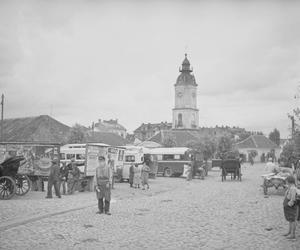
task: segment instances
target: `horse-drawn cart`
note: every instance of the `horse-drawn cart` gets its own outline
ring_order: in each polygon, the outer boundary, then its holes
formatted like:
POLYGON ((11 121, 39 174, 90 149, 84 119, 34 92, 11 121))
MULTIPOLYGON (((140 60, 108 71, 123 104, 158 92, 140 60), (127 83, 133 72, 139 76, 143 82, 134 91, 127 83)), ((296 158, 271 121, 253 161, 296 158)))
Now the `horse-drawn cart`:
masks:
POLYGON ((237 179, 240 181, 242 180, 241 167, 239 160, 235 159, 225 159, 227 160, 222 160, 221 167, 221 171, 222 181, 226 180, 226 176, 229 175, 231 176, 231 180, 233 179, 237 179))
POLYGON ((26 194, 30 189, 31 184, 30 180, 27 175, 19 174, 18 173, 19 168, 21 164, 21 162, 24 162, 25 158, 21 156, 15 156, 7 159, 3 161, 0 165, 0 199, 8 199, 12 198, 15 194, 21 196, 26 194))

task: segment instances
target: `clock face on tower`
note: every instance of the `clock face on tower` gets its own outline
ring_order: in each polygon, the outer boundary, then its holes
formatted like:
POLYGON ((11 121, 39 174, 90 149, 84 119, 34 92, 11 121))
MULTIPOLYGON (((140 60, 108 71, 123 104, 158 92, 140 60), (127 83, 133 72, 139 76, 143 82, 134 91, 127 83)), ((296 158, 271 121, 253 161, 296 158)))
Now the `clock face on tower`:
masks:
POLYGON ((182 97, 183 96, 182 92, 178 92, 177 95, 178 97, 182 97))

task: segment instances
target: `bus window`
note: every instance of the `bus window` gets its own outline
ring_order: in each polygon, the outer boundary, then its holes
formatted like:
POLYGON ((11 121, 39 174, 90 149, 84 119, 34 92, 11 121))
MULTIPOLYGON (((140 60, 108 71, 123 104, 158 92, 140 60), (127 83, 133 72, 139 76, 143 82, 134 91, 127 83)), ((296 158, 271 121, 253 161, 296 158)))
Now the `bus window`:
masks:
POLYGON ((124 152, 125 151, 121 150, 120 149, 118 157, 118 161, 122 161, 124 158, 124 152))
POLYGON ((161 161, 163 159, 162 155, 157 155, 157 160, 161 161))
POLYGON ((167 155, 163 155, 163 160, 174 160, 174 155, 169 154, 167 155))
POLYGON ((68 157, 65 157, 69 160, 72 160, 70 159, 75 158, 75 154, 67 154, 66 156, 68 157))
POLYGON ((129 155, 125 157, 125 161, 128 162, 135 162, 135 156, 131 155, 129 155))
POLYGON ((76 154, 76 160, 85 160, 85 155, 83 154, 76 154))
POLYGON ((65 160, 66 155, 64 154, 66 153, 61 153, 60 155, 60 159, 63 160, 65 160))

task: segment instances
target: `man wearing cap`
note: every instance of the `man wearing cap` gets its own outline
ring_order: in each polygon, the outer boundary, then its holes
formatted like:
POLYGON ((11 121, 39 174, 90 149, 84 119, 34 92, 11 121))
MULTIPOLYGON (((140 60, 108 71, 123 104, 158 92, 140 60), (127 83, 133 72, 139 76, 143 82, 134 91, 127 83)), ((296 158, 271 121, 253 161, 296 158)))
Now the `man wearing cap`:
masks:
POLYGON ((101 156, 97 159, 99 160, 99 165, 96 169, 96 177, 95 175, 96 181, 96 193, 98 201, 98 205, 99 211, 96 213, 101 214, 104 212, 108 215, 112 215, 111 214, 109 210, 110 208, 111 192, 112 171, 110 167, 110 166, 107 165, 105 161, 105 157, 101 156))
POLYGON ((58 160, 57 159, 53 159, 55 160, 52 160, 52 164, 50 168, 50 173, 48 179, 48 190, 46 198, 52 198, 52 187, 54 186, 56 196, 59 198, 61 198, 60 190, 59 190, 60 172, 60 168, 58 164, 58 160))

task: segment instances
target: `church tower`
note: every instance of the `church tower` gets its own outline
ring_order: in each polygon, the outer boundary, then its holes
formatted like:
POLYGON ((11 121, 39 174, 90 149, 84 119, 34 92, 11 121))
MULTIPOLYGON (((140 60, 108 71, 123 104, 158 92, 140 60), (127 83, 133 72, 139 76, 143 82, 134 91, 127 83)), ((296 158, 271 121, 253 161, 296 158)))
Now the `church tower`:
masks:
POLYGON ((196 81, 191 69, 189 60, 187 58, 187 54, 185 54, 185 58, 182 64, 182 66, 179 70, 180 74, 177 79, 175 86, 175 107, 173 110, 173 118, 172 129, 198 129, 199 125, 199 111, 197 108, 197 86, 196 81))

